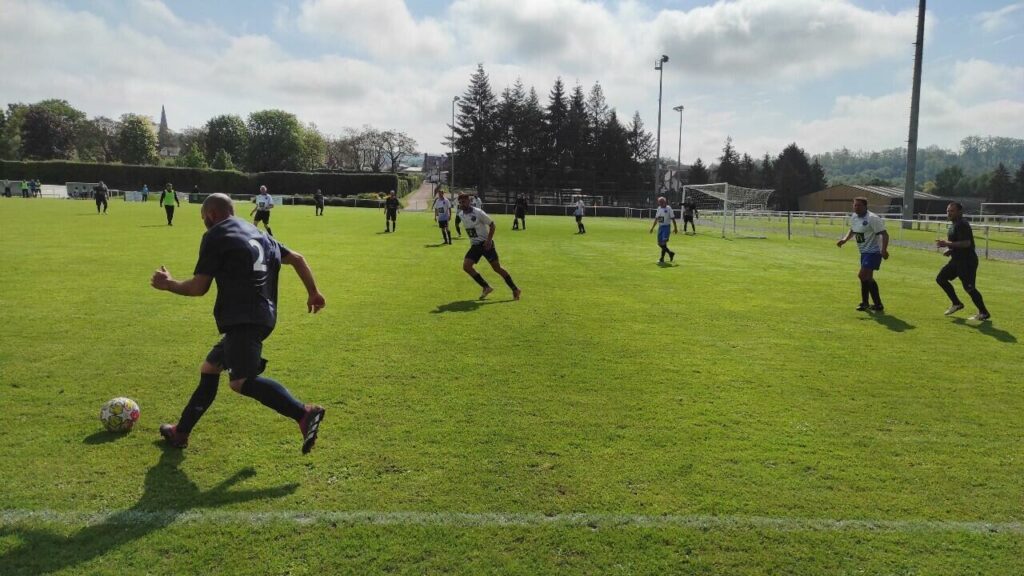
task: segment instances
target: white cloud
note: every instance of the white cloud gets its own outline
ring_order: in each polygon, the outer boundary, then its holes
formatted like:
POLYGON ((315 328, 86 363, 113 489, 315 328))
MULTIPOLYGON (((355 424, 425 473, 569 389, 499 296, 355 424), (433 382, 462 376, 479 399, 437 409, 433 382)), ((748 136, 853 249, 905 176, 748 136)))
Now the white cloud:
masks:
POLYGON ((1018 66, 1006 66, 983 60, 973 59, 966 61, 959 61, 954 64, 953 69, 950 90, 956 97, 973 101, 1020 97, 1024 95, 1024 67, 1018 66))
POLYGON ((297 23, 299 30, 333 43, 353 43, 366 53, 383 60, 429 59, 444 56, 450 48, 449 36, 437 20, 428 18, 418 22, 413 18, 403 0, 306 0, 300 8, 297 23))
POLYGON ((975 19, 981 26, 984 31, 991 33, 1001 31, 1013 26, 1014 14, 1019 12, 1024 11, 1024 2, 1017 2, 994 11, 987 11, 976 14, 975 19))

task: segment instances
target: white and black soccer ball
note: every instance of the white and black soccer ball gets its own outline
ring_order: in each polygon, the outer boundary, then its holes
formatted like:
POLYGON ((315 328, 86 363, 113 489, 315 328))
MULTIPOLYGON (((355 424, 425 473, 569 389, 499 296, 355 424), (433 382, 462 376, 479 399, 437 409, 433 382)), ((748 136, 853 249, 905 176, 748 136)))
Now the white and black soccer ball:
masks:
POLYGON ((100 419, 106 429, 112 432, 129 432, 140 417, 140 409, 138 404, 134 400, 124 397, 118 397, 108 401, 101 407, 100 414, 100 419))

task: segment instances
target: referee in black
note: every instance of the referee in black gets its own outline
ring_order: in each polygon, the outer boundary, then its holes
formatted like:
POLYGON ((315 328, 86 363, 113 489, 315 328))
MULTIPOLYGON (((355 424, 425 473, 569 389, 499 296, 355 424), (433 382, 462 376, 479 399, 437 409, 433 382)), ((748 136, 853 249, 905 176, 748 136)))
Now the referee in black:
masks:
POLYGON ((964 308, 964 304, 960 301, 951 282, 954 278, 959 278, 964 289, 978 308, 978 313, 970 317, 971 320, 985 321, 990 319, 991 315, 984 303, 982 295, 975 286, 976 277, 979 260, 976 252, 972 229, 968 221, 964 218, 962 204, 952 201, 946 208, 947 217, 951 221, 946 240, 936 239, 936 247, 948 249, 943 254, 951 259, 938 273, 936 281, 951 300, 951 306, 946 310, 945 315, 951 315, 964 308))
POLYGON ((276 381, 261 375, 268 363, 261 356, 263 343, 276 326, 279 272, 282 264, 292 265, 308 292, 307 307, 309 312, 316 313, 325 306, 325 299, 318 289, 312 272, 302 255, 290 250, 242 219, 235 217, 232 201, 226 194, 215 193, 204 201, 201 212, 207 231, 203 236, 193 277, 183 281, 175 281, 163 266, 152 275, 151 284, 154 288, 185 296, 201 296, 206 294, 214 280, 218 283, 214 317, 222 338, 211 350, 201 366, 199 383, 176 424, 162 424, 159 433, 175 448, 186 448, 190 432, 215 399, 221 372, 227 369, 231 390, 255 399, 264 405, 297 422, 302 436, 302 453, 306 455, 314 445, 325 410, 319 405, 304 404, 292 396, 286 388, 276 381))

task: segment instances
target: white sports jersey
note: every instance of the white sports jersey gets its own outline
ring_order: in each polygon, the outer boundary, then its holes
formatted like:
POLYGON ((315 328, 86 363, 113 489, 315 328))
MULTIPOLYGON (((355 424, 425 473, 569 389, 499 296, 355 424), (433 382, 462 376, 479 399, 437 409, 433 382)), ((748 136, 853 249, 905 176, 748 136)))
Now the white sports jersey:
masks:
POLYGON ((472 196, 471 199, 471 205, 475 208, 481 208, 482 204, 482 202, 478 196, 472 196))
POLYGON ((850 220, 850 228, 853 232, 858 248, 861 253, 879 253, 881 250, 877 235, 885 231, 885 224, 884 220, 872 212, 868 211, 864 216, 859 216, 852 214, 850 220))
POLYGON ((659 225, 660 226, 670 226, 674 217, 674 212, 671 206, 665 206, 657 209, 655 218, 659 225))
POLYGON ((472 212, 468 213, 462 211, 460 214, 462 221, 462 225, 465 229, 469 237, 472 244, 482 244, 487 240, 489 232, 489 226, 493 220, 487 214, 478 208, 473 208, 472 212))
POLYGON ((259 194, 256 199, 257 209, 265 211, 272 209, 274 205, 272 196, 268 194, 259 194))
POLYGON ((584 209, 585 205, 583 201, 582 200, 578 200, 576 204, 574 215, 579 216, 583 216, 584 214, 584 209))
POLYGON ((451 202, 446 198, 435 200, 434 206, 434 210, 438 220, 444 221, 445 220, 449 220, 451 215, 451 202))

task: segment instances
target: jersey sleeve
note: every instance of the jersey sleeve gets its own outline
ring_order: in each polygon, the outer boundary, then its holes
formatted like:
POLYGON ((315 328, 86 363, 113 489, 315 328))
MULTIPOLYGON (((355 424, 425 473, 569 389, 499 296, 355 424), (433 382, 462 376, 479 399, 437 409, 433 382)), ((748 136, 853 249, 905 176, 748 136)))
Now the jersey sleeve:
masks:
POLYGON ((204 235, 200 246, 199 257, 194 270, 194 275, 204 275, 214 277, 221 267, 221 255, 215 246, 216 243, 208 233, 204 235))
POLYGON ((485 226, 489 226, 493 221, 491 217, 483 211, 478 209, 478 217, 481 223, 485 226))
POLYGON ((669 206, 667 212, 667 216, 669 220, 671 220, 675 219, 675 214, 673 209, 669 206))
POLYGON ((875 233, 885 232, 886 228, 884 219, 876 215, 872 219, 871 225, 875 233))
POLYGON ((282 259, 288 256, 291 252, 287 247, 271 237, 267 237, 276 244, 280 252, 282 259))

